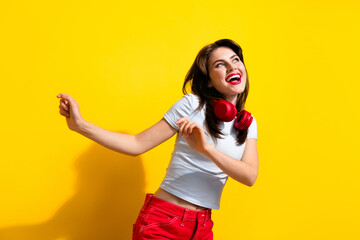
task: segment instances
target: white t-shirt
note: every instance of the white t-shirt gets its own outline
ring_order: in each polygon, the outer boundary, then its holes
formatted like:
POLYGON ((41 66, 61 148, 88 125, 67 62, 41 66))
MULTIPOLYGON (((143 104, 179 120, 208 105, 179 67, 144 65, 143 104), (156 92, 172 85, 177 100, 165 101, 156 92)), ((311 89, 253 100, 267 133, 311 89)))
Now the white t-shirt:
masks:
MULTIPOLYGON (((219 209, 222 191, 228 177, 214 162, 204 155, 192 149, 187 143, 184 137, 177 135, 175 146, 167 171, 166 175, 160 187, 166 191, 180 198, 192 203, 206 208, 219 209)), ((200 110, 196 110, 199 105, 199 98, 193 94, 186 94, 167 111, 164 115, 164 119, 174 128, 178 130, 179 126, 175 123, 179 118, 186 117, 191 121, 196 123, 203 127, 209 143, 213 144, 217 150, 235 159, 241 160, 245 148, 246 142, 240 146, 236 144, 236 140, 237 130, 234 126, 234 120, 230 122, 221 122, 220 129, 223 134, 221 139, 214 139, 208 134, 205 124, 205 107, 200 110)), ((254 118, 248 130, 247 138, 257 138, 257 126, 255 118, 254 118)))

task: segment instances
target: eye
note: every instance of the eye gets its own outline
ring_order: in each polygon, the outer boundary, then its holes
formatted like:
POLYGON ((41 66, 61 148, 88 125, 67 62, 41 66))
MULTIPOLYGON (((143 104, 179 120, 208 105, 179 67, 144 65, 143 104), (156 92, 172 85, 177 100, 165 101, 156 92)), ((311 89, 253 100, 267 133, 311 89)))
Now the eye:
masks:
POLYGON ((241 60, 238 58, 236 58, 232 61, 235 62, 239 62, 241 60))
POLYGON ((219 63, 217 64, 216 64, 215 68, 216 66, 216 68, 224 65, 222 64, 224 63, 219 63))

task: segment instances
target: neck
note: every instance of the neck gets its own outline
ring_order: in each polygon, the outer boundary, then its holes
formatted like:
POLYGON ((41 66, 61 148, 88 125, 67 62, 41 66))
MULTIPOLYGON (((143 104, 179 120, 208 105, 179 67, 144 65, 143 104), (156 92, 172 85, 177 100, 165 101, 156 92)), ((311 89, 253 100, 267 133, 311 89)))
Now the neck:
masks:
POLYGON ((226 101, 230 102, 234 105, 236 105, 237 100, 238 96, 236 95, 237 96, 233 96, 225 98, 226 101))

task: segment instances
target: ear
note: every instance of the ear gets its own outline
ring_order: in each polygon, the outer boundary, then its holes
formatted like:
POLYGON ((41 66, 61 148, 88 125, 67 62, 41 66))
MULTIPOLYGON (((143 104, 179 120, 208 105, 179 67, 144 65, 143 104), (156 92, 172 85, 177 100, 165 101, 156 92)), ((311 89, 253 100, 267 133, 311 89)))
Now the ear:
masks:
POLYGON ((209 88, 213 87, 213 86, 211 82, 212 81, 209 81, 208 86, 209 88))

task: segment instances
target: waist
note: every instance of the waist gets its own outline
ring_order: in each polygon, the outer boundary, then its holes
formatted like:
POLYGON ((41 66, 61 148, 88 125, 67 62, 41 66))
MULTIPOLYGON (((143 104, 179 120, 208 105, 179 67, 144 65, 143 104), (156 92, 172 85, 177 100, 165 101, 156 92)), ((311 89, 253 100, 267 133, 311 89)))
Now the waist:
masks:
POLYGON ((181 207, 186 208, 190 210, 197 211, 201 211, 208 210, 208 208, 203 207, 193 204, 178 197, 160 188, 154 193, 154 197, 158 198, 163 200, 181 207))
POLYGON ((211 209, 201 210, 200 211, 188 209, 156 197, 152 194, 147 194, 144 206, 145 207, 150 206, 148 207, 156 208, 160 211, 177 218, 182 219, 193 221, 211 220, 211 209))

